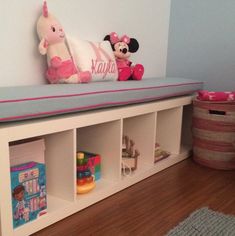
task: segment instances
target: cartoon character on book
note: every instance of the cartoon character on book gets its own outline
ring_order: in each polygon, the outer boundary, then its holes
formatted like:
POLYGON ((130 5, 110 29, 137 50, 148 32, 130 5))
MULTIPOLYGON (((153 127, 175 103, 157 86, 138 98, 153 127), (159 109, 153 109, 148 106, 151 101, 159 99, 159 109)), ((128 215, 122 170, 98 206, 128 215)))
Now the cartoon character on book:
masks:
POLYGON ((27 204, 24 198, 25 189, 23 185, 19 185, 15 187, 12 194, 13 197, 17 202, 14 213, 14 219, 18 220, 23 219, 26 221, 30 220, 29 219, 29 207, 28 209, 27 204))

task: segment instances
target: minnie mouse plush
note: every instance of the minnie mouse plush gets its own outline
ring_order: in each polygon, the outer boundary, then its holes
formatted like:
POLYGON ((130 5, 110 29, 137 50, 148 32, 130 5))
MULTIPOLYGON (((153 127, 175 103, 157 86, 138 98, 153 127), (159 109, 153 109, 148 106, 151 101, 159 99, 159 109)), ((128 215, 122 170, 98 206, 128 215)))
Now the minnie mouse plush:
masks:
POLYGON ((104 40, 108 40, 111 44, 115 56, 118 69, 119 73, 118 79, 119 81, 134 80, 141 80, 143 76, 144 72, 144 68, 143 65, 139 64, 134 65, 133 66, 131 61, 129 61, 129 57, 131 56, 131 53, 135 53, 139 48, 139 44, 137 40, 134 38, 129 38, 129 37, 125 35, 120 38, 118 37, 117 33, 113 32, 108 35, 105 36, 104 40))

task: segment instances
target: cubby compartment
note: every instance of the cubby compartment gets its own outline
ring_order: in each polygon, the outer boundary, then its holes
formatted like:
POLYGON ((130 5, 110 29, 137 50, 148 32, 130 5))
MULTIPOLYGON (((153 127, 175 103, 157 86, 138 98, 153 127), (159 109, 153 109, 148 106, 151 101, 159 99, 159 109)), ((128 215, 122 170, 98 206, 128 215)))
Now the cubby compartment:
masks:
POLYGON ((108 122, 100 124, 83 127, 77 129, 77 152, 88 152, 98 154, 101 158, 101 175, 99 180, 95 182, 96 185, 94 189, 87 193, 77 195, 77 201, 80 206, 88 202, 93 199, 99 198, 104 192, 108 192, 111 187, 120 180, 120 175, 121 161, 120 157, 121 153, 121 140, 122 120, 116 120, 114 121, 108 122))
MULTIPOLYGON (((146 171, 151 168, 153 164, 154 148, 155 133, 156 125, 156 113, 151 113, 127 118, 123 119, 123 137, 127 136, 131 140, 134 142, 133 151, 138 150, 139 154, 137 160, 137 164, 136 169, 132 172, 128 170, 130 167, 124 163, 123 169, 123 176, 136 175, 146 171)), ((124 141, 124 149, 126 149, 126 145, 124 141)), ((131 144, 128 145, 131 146, 131 144)), ((125 158, 124 161, 125 163, 125 158)))
MULTIPOLYGON (((9 143, 10 156, 9 154, 11 166, 22 166, 18 164, 33 163, 40 163, 33 167, 19 172, 19 179, 22 174, 30 175, 33 170, 35 175, 36 174, 41 171, 38 166, 45 164, 45 176, 46 190, 45 190, 47 206, 42 216, 38 217, 32 221, 29 221, 15 228, 14 231, 20 234, 27 228, 33 225, 36 225, 55 214, 60 210, 66 209, 75 199, 74 189, 75 189, 74 181, 75 177, 73 171, 75 163, 74 156, 75 156, 74 129, 62 132, 54 133, 34 138, 31 140, 19 140, 9 143), (11 153, 14 157, 11 161, 11 153), (44 156, 40 153, 40 152, 44 152, 44 156), (15 151, 19 151, 18 155, 15 151)), ((36 184, 29 179, 29 181, 24 182, 24 188, 28 196, 29 192, 27 189, 31 190, 31 196, 35 197, 32 190, 34 187, 39 189, 39 183, 37 187, 36 184), (31 184, 30 186, 26 186, 25 184, 31 184)), ((27 204, 27 208, 30 209, 38 204, 37 199, 32 198, 29 202, 24 202, 27 204)), ((40 190, 40 199, 41 197, 41 188, 40 190)), ((40 178, 38 181, 42 181, 40 178)))
POLYGON ((182 106, 178 107, 177 107, 159 111, 157 112, 156 127, 156 141, 155 145, 159 146, 161 150, 168 153, 170 158, 171 157, 177 155, 180 153, 181 145, 181 137, 182 115, 182 110, 183 110, 182 106))

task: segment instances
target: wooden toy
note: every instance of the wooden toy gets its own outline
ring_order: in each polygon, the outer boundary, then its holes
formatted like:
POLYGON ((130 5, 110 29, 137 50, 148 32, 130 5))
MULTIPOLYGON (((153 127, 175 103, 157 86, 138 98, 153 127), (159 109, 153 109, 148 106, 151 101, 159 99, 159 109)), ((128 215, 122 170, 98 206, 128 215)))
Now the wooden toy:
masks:
POLYGON ((126 173, 126 171, 130 171, 129 172, 133 171, 137 169, 137 163, 138 157, 140 154, 140 152, 136 149, 134 148, 135 144, 133 140, 128 137, 127 135, 124 135, 123 138, 122 159, 122 171, 126 173))
POLYGON ((170 152, 167 151, 162 149, 158 143, 155 143, 155 150, 154 159, 154 163, 155 163, 170 156, 170 152))

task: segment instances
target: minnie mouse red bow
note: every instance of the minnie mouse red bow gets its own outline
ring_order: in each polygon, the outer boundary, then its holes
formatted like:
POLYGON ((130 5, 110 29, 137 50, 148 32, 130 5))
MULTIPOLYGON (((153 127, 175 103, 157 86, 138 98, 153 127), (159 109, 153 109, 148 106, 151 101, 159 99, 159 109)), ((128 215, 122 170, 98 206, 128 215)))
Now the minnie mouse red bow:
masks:
POLYGON ((110 35, 110 40, 112 44, 118 43, 119 42, 123 42, 129 44, 130 40, 130 39, 127 35, 123 35, 120 39, 117 34, 118 33, 112 32, 110 35))

